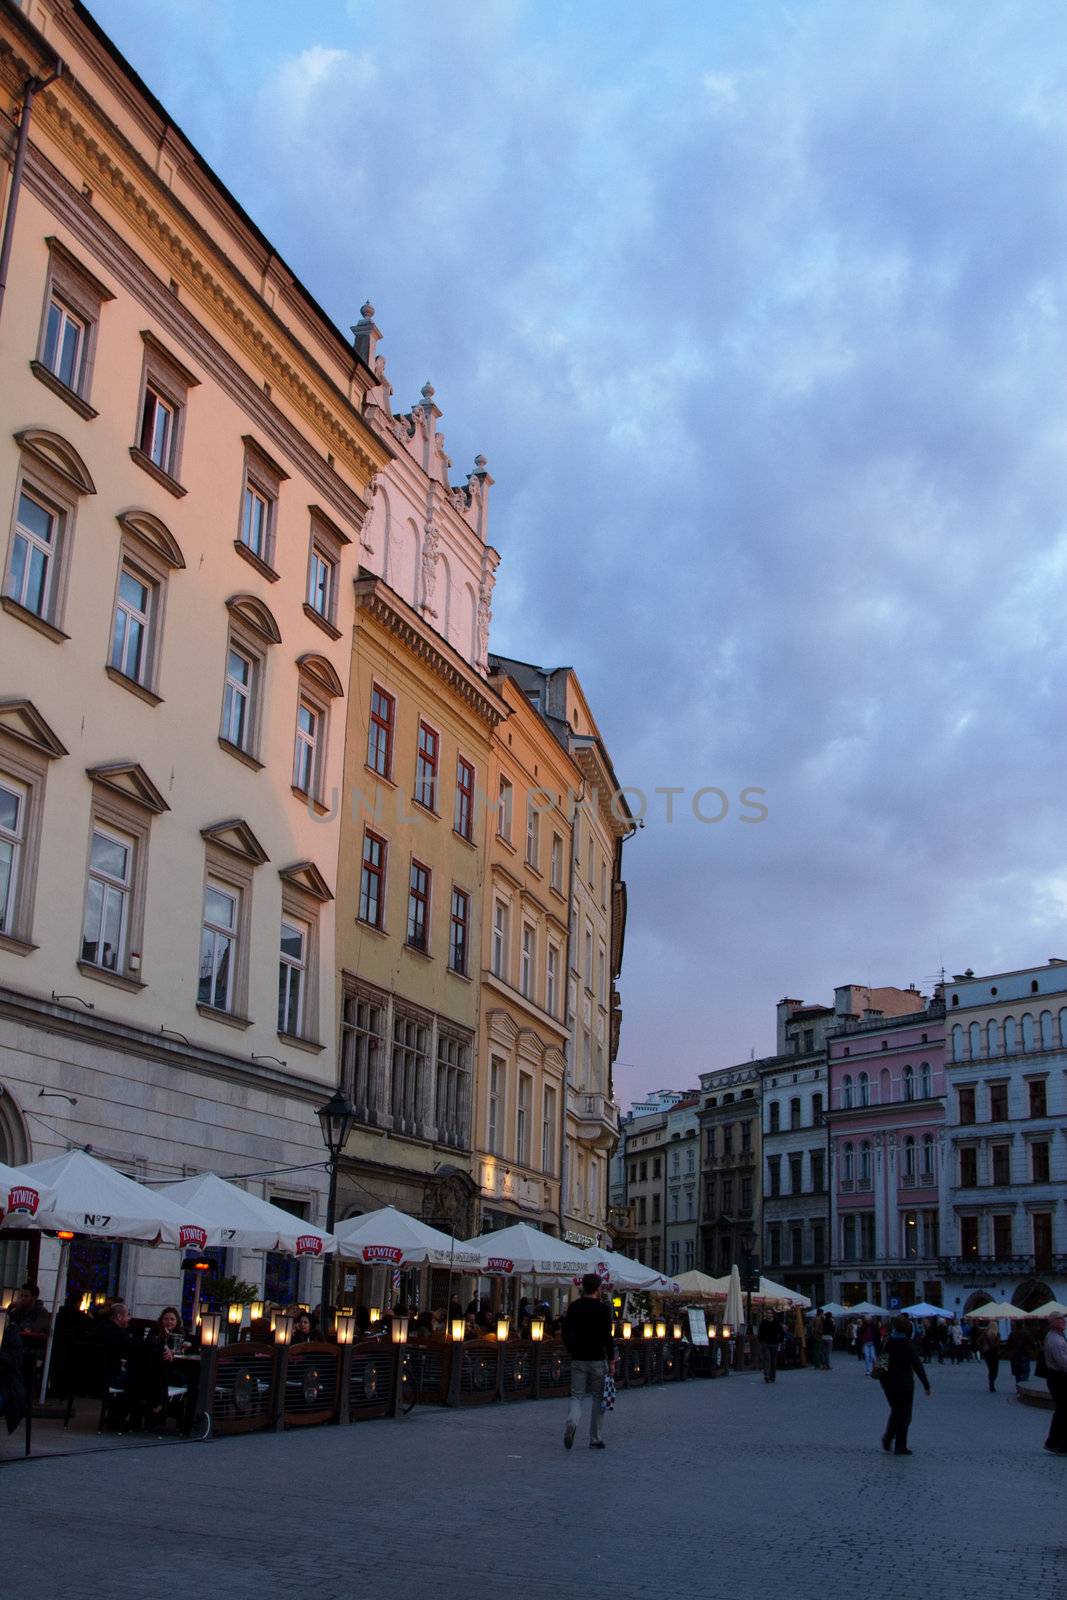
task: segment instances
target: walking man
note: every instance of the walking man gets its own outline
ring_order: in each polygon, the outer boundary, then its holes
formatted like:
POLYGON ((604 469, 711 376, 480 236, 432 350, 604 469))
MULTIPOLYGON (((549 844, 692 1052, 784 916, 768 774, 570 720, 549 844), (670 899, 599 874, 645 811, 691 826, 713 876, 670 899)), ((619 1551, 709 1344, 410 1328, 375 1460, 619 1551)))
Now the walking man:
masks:
POLYGON ((877 1325, 869 1314, 864 1320, 860 1328, 859 1341, 867 1375, 871 1374, 877 1353, 878 1335, 877 1325))
POLYGON ((601 1435, 602 1411, 601 1404, 605 1376, 614 1370, 614 1352, 611 1330, 611 1311, 600 1299, 601 1281, 596 1273, 583 1276, 581 1297, 570 1303, 564 1320, 562 1338, 571 1359, 571 1396, 564 1436, 564 1447, 571 1450, 580 1421, 583 1398, 591 1396, 590 1448, 603 1450, 605 1445, 601 1435))
POLYGON ((1043 1352, 1047 1372, 1046 1383, 1055 1404, 1054 1411, 1044 1449, 1067 1456, 1067 1338, 1065 1334, 1066 1323, 1063 1315, 1054 1315, 1049 1318, 1049 1327, 1044 1341, 1043 1352))
POLYGON ((778 1313, 765 1311, 757 1329, 757 1340, 760 1350, 764 1379, 766 1383, 774 1383, 776 1379, 777 1363, 784 1332, 778 1313))
POLYGON ((899 1315, 893 1319, 892 1329, 886 1342, 887 1373, 883 1381, 883 1387, 890 1409, 889 1420, 881 1441, 883 1450, 904 1456, 913 1454, 906 1443, 912 1416, 915 1376, 919 1379, 929 1397, 931 1388, 913 1340, 907 1315, 899 1315))

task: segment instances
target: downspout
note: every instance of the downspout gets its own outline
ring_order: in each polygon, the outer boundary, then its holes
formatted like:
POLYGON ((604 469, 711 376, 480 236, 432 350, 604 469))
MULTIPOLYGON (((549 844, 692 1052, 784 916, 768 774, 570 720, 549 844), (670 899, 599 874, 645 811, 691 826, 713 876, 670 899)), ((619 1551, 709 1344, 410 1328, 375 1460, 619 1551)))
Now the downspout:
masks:
MULTIPOLYGON (((574 1039, 568 1025, 564 1076, 561 1099, 560 1144, 561 1162, 560 1167, 559 1214, 559 1237, 563 1239, 565 1231, 564 1217, 569 1180, 570 1163, 566 1136, 567 1120, 567 1095, 571 1078, 574 1039)), ((567 898, 568 914, 565 947, 565 964, 564 1021, 570 1023, 571 939, 572 914, 574 910, 573 895, 575 850, 574 844, 578 807, 585 796, 584 778, 576 798, 571 824, 572 828, 568 866, 567 898)))
POLYGON ((16 214, 28 146, 34 97, 59 78, 63 69, 63 63, 57 60, 57 66, 51 74, 43 79, 31 76, 24 85, 22 107, 18 128, 18 133, 2 242, 0 246, 0 316, 2 312, 9 266, 13 247, 16 214))

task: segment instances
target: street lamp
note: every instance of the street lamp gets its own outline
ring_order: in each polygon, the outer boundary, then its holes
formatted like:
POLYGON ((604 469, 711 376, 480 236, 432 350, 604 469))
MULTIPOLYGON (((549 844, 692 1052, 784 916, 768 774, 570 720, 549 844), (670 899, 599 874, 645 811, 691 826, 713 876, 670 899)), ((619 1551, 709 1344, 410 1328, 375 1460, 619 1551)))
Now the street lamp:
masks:
MULTIPOLYGON (((355 1108, 339 1087, 330 1100, 316 1110, 328 1156, 329 1183, 326 1222, 326 1233, 333 1233, 335 1222, 338 1165, 356 1116, 355 1108)), ((326 1256, 323 1263, 321 1304, 322 1326, 326 1326, 332 1290, 332 1259, 326 1256)))

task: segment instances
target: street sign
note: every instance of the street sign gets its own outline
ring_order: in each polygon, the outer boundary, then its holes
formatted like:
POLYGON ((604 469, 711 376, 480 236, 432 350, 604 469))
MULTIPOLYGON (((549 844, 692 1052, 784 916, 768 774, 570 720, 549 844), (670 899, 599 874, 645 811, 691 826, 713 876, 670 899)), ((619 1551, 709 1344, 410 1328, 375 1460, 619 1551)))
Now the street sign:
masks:
POLYGON ((889 1297, 888 1304, 889 1309, 894 1310, 899 1309, 901 1303, 899 1297, 889 1297))

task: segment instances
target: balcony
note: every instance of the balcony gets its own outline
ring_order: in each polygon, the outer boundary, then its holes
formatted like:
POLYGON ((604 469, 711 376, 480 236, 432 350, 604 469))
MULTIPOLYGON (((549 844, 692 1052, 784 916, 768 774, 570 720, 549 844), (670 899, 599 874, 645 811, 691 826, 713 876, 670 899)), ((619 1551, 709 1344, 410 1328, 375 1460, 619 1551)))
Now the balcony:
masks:
POLYGON ((602 1093, 568 1090, 568 1113, 577 1120, 577 1136, 582 1143, 597 1148, 607 1148, 617 1143, 619 1128, 617 1106, 610 1097, 602 1093))

